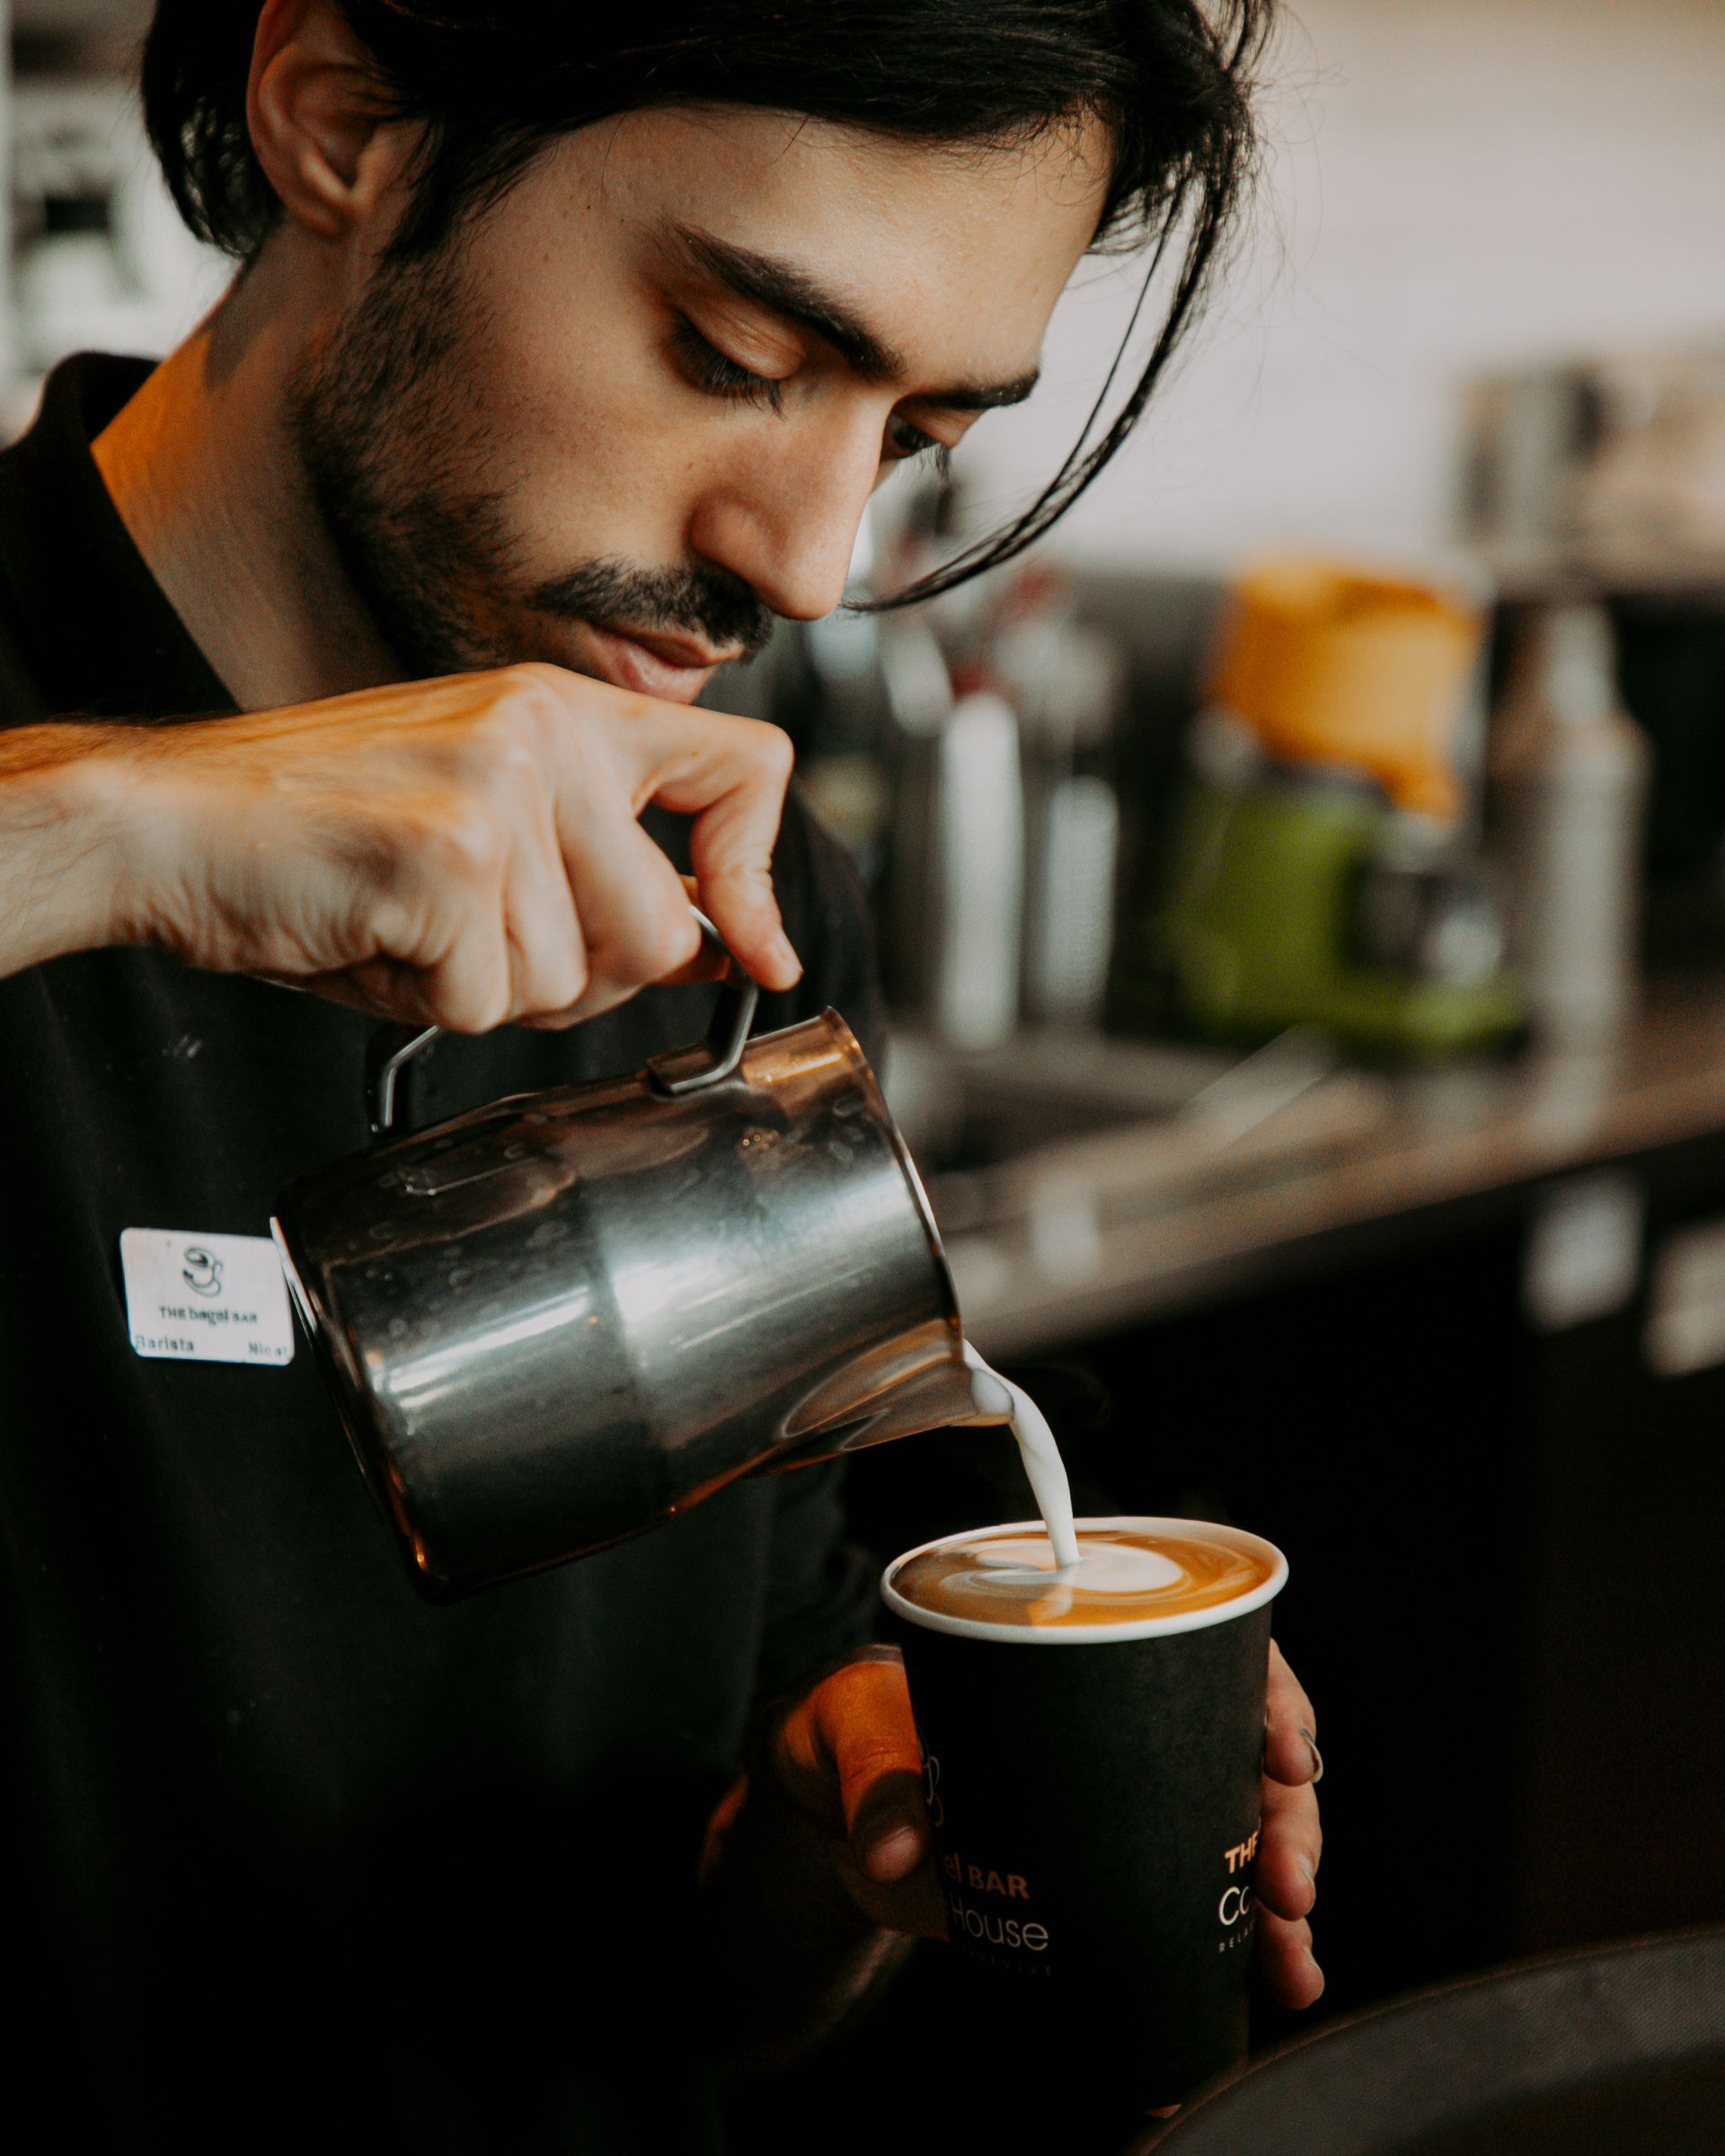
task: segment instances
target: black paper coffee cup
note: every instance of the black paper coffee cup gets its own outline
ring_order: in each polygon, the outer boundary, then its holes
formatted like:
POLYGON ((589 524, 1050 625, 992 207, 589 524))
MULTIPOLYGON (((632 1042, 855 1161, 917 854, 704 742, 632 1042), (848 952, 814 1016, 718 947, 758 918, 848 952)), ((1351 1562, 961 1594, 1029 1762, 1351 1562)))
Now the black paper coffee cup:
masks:
MULTIPOLYGON (((1156 1517, 1079 1521, 1080 1530, 1120 1529, 1217 1542, 1253 1557, 1268 1574, 1238 1597, 1207 1607, 1117 1624, 1039 1628, 935 1612, 906 1600, 893 1580, 914 1557, 980 1537, 963 1533, 907 1552, 886 1569, 881 1590, 901 1646, 924 1762, 925 1789, 951 1945, 985 2005, 970 2024, 998 2034, 1029 2101, 1080 2091, 1089 2115, 1129 2117, 1173 2102, 1245 2056, 1271 1602, 1287 1580, 1287 1561, 1272 1544, 1228 1526, 1156 1517)), ((1040 1522, 982 1531, 987 1537, 1041 1534, 1040 1522)))

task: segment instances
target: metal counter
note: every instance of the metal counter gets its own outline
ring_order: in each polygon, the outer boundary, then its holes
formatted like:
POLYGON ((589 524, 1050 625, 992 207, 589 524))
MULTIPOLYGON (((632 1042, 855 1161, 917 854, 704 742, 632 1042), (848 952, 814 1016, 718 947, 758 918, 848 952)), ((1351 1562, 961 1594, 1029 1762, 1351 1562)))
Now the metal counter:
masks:
POLYGON ((1345 1261, 1491 1208, 1523 1206, 1530 1184, 1725 1128, 1725 982, 1655 987, 1619 1039, 1600 1053, 1541 1054, 1385 1075, 1339 1065, 1318 1039, 1289 1036, 1246 1061, 1202 1049, 1035 1036, 989 1054, 955 1055, 906 1042, 891 1091, 926 1169, 930 1197, 944 1233, 969 1331, 985 1354, 1010 1356, 1092 1336, 1345 1261))

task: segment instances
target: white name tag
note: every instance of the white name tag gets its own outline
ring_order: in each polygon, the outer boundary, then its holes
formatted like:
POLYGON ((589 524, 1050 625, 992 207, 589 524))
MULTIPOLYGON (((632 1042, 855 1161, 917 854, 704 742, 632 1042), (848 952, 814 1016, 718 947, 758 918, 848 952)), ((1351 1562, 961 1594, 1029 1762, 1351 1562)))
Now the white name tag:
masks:
POLYGON ((277 1248, 270 1238, 130 1228, 122 1233, 119 1244, 130 1342, 139 1356, 282 1366, 292 1360, 295 1340, 287 1288, 277 1248))

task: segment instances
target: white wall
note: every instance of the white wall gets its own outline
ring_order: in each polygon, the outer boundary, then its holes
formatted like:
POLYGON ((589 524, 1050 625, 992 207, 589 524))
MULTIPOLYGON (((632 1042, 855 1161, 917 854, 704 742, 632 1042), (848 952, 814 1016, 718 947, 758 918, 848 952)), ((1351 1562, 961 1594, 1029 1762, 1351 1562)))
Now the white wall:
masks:
MULTIPOLYGON (((1076 556, 1210 566, 1269 544, 1313 543, 1417 561, 1441 549, 1451 522, 1460 381, 1475 369, 1675 338, 1725 339, 1725 0, 1300 0, 1271 59, 1268 119, 1275 150, 1246 255, 1136 441, 1063 528, 1057 544, 1076 556)), ((1134 288, 1130 267, 1093 265, 1055 321, 1048 348, 1048 378, 1027 412, 988 420, 963 457, 988 503, 999 507, 1053 468, 1082 420, 1100 354, 1111 348, 1134 288)))

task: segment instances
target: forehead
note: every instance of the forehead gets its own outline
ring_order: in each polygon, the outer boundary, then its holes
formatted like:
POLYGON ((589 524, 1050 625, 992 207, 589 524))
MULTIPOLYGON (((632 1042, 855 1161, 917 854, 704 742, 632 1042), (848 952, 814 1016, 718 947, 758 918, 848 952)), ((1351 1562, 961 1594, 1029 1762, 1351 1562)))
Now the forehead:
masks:
POLYGON ((700 227, 739 247, 793 261, 846 297, 918 370, 995 364, 1006 375, 1033 364, 1048 315, 1094 234, 1108 182, 1111 141, 1101 122, 1075 123, 1009 146, 916 144, 775 111, 726 107, 637 111, 580 131, 555 146, 528 183, 525 216, 582 221, 572 244, 639 244, 644 254, 668 223, 700 227))

